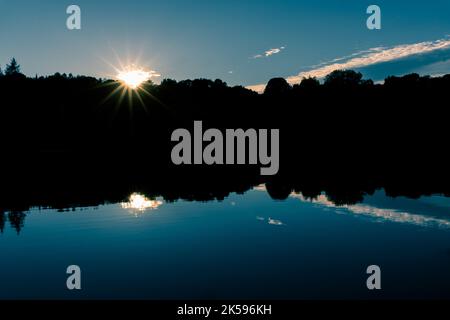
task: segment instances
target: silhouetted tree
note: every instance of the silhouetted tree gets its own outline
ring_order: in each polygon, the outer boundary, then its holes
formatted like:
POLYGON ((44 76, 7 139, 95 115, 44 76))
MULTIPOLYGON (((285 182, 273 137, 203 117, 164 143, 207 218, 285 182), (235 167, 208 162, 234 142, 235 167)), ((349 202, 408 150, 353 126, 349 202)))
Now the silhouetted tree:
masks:
POLYGON ((268 83, 264 91, 265 96, 266 95, 273 95, 271 96, 277 95, 275 96, 283 95, 290 91, 291 87, 289 83, 283 78, 272 78, 268 83))
POLYGON ((405 75, 401 77, 394 76, 390 76, 385 79, 385 85, 389 87, 392 86, 405 87, 409 87, 417 85, 420 81, 429 80, 429 78, 425 77, 420 77, 420 75, 416 73, 412 73, 412 74, 405 75))
POLYGON ((294 87, 294 89, 309 90, 314 90, 320 87, 320 82, 314 77, 309 77, 307 78, 303 78, 299 84, 295 84, 294 87))
POLYGON ((177 84, 177 81, 172 79, 163 79, 161 83, 160 82, 160 87, 175 88, 177 84))
POLYGON ((373 86, 374 84, 373 80, 370 79, 364 80, 365 79, 361 80, 360 84, 363 86, 373 86))
POLYGON ((15 58, 12 58, 10 64, 6 65, 5 71, 5 75, 13 75, 20 74, 20 66, 17 62, 15 58))
POLYGON ((324 85, 332 87, 353 87, 362 84, 362 75, 360 72, 356 72, 352 70, 335 70, 325 77, 324 85))
POLYGON ((303 78, 300 84, 300 87, 307 89, 316 88, 320 86, 320 82, 318 81, 316 77, 310 77, 306 78, 303 78))
POLYGON ((227 83, 223 81, 220 79, 216 79, 214 82, 214 86, 217 88, 225 88, 227 87, 227 83))

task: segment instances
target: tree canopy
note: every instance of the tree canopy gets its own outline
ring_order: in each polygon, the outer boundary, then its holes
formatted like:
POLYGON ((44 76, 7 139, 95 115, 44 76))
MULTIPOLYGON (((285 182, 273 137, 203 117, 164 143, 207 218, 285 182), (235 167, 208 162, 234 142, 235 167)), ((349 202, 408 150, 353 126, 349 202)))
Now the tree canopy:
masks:
POLYGON ((17 62, 15 58, 12 58, 10 62, 10 64, 7 64, 5 70, 5 75, 9 76, 12 75, 20 74, 21 72, 20 66, 17 62))

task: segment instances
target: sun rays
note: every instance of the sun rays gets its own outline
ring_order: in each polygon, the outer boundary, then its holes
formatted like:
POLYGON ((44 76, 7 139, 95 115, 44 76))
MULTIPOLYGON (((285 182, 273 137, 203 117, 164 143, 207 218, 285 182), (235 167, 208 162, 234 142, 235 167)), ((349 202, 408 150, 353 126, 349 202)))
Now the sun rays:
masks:
POLYGON ((108 101, 114 98, 116 102, 115 103, 116 113, 126 98, 131 113, 136 102, 143 108, 146 113, 149 113, 148 107, 145 101, 145 96, 161 105, 163 104, 151 93, 151 88, 153 84, 152 80, 161 76, 159 73, 147 67, 148 63, 141 63, 139 58, 134 60, 133 62, 130 62, 131 59, 127 59, 125 63, 119 57, 116 52, 112 50, 117 61, 116 66, 103 58, 102 59, 105 63, 109 65, 113 72, 107 76, 110 80, 104 82, 101 86, 110 86, 114 87, 106 96, 100 104, 104 104, 108 101))

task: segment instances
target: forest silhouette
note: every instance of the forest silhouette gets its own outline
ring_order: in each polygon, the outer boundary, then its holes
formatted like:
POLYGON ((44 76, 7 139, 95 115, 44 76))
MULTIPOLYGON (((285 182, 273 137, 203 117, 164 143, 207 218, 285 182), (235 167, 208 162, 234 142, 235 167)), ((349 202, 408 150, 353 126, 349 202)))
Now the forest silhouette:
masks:
POLYGON ((2 151, 0 203, 0 231, 8 219, 18 232, 23 224, 24 212, 35 206, 61 209, 123 201, 131 192, 139 190, 151 197, 162 196, 169 201, 180 199, 205 201, 224 198, 231 192, 244 192, 257 185, 265 182, 269 194, 275 199, 285 199, 293 190, 313 198, 324 192, 337 204, 355 203, 380 188, 384 188, 388 195, 415 197, 437 193, 450 196, 450 179, 448 147, 448 92, 450 88, 450 75, 433 77, 411 74, 399 77, 391 76, 380 84, 362 78, 361 73, 350 70, 338 70, 331 73, 321 82, 314 78, 307 78, 292 86, 283 77, 269 80, 263 95, 240 86, 229 87, 224 81, 202 79, 178 81, 167 79, 156 85, 149 80, 136 90, 123 90, 121 82, 113 80, 56 73, 45 77, 27 77, 21 73, 19 64, 14 58, 0 73, 0 138, 2 151), (171 134, 175 128, 191 128, 194 120, 202 120, 204 128, 280 128, 280 171, 275 177, 260 177, 259 167, 242 165, 228 166, 174 166, 170 160, 171 134))

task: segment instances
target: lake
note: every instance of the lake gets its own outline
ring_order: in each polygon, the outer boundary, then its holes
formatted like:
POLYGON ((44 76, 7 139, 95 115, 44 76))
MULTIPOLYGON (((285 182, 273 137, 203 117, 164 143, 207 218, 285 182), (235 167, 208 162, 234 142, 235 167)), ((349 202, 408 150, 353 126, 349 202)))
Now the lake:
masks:
POLYGON ((167 202, 162 198, 149 199, 137 191, 125 202, 62 210, 38 208, 34 207, 24 212, 0 213, 2 232, 0 236, 0 299, 303 299, 450 298, 450 199, 442 196, 423 196, 417 199, 387 197, 382 189, 357 204, 337 206, 324 194, 310 200, 299 193, 293 193, 285 200, 273 200, 267 193, 263 184, 241 194, 232 193, 222 201, 183 201, 167 202), (66 268, 70 265, 77 265, 81 268, 82 290, 69 291, 66 287, 66 268), (366 286, 367 267, 371 265, 380 265, 382 290, 369 291, 366 286))

